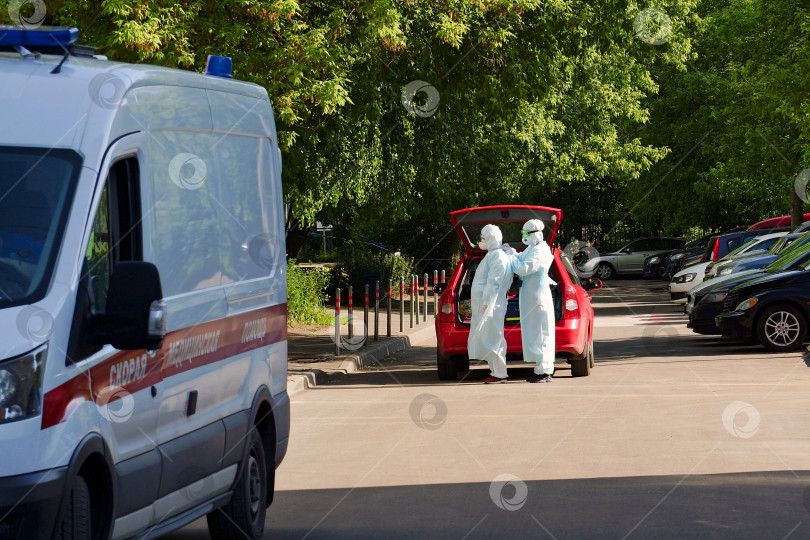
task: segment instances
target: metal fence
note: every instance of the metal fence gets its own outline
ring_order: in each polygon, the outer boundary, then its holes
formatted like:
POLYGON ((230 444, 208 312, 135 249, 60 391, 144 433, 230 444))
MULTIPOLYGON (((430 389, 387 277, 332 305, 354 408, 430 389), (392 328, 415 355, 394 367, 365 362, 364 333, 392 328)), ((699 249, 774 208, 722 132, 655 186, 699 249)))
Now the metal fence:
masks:
POLYGON ((574 241, 587 241, 602 253, 611 252, 638 238, 659 236, 684 238, 688 242, 702 237, 712 231, 693 228, 681 234, 664 235, 644 227, 631 225, 616 225, 608 228, 598 225, 587 225, 580 228, 568 230, 561 226, 555 243, 561 248, 574 241))

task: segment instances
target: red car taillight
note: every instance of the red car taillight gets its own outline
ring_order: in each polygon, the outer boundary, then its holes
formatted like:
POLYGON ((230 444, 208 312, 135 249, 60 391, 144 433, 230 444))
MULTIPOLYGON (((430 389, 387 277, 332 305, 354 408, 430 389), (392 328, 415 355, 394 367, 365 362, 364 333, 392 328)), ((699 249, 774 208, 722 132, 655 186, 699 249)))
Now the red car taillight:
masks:
POLYGON ((580 317, 579 305, 577 300, 576 291, 572 285, 568 285, 564 288, 562 318, 565 319, 574 319, 580 317))
POLYGON ((719 250, 720 242, 719 238, 715 239, 715 243, 712 250, 711 259, 709 260, 718 260, 719 258, 719 250))
POLYGON ((456 318, 455 294, 451 290, 447 290, 440 298, 440 305, 439 322, 455 322, 456 318))

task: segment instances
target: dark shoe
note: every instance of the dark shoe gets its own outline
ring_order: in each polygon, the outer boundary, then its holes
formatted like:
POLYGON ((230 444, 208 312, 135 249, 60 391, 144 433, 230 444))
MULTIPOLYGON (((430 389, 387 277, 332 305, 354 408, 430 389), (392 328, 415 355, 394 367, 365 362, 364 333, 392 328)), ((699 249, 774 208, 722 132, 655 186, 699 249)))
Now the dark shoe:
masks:
POLYGON ((505 382, 508 378, 499 378, 491 375, 487 377, 482 381, 486 384, 499 383, 505 382))
POLYGON ((552 375, 545 373, 540 375, 532 373, 530 376, 526 377, 526 381, 530 383, 543 383, 552 382, 552 375))

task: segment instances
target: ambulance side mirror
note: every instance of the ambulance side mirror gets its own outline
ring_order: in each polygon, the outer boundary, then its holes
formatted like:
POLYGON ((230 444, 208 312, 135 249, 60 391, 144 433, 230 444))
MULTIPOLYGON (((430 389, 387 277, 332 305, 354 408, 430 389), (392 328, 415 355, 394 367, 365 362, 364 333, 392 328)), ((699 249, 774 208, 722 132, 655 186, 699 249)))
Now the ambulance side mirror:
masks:
POLYGON ((105 313, 94 315, 93 320, 95 331, 94 342, 101 344, 111 344, 116 348, 122 350, 156 350, 161 347, 167 327, 166 311, 158 269, 153 263, 128 261, 116 263, 110 278, 105 313))

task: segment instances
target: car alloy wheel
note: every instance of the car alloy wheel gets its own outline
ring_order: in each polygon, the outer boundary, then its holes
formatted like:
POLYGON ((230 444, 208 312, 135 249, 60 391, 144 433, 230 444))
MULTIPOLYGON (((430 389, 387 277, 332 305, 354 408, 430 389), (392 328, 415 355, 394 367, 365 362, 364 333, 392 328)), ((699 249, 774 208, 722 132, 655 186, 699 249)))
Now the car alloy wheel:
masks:
POLYGON ((787 351, 797 349, 803 342, 807 332, 806 323, 801 313, 793 306, 776 306, 766 310, 759 319, 758 332, 761 344, 772 351, 787 351))
POLYGON ((596 273, 599 278, 603 280, 611 279, 613 277, 614 273, 613 267, 606 263, 600 263, 597 268, 596 273))
POLYGON ((799 332, 799 322, 793 314, 785 311, 778 311, 770 316, 765 322, 765 331, 767 339, 776 345, 783 347, 790 345, 797 339, 799 332))

